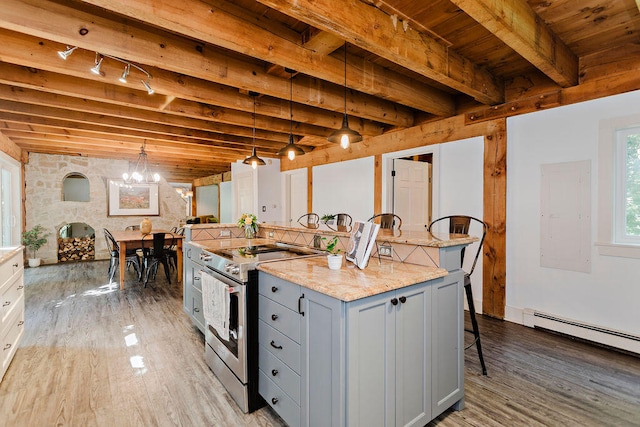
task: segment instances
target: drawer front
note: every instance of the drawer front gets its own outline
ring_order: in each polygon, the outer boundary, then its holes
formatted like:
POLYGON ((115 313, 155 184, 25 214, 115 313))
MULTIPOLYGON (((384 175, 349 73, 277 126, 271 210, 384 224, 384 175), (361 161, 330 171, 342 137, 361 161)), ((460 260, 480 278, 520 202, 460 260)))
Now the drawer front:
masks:
POLYGON ((296 427, 301 425, 301 413, 300 408, 292 399, 264 374, 261 370, 259 373, 259 393, 267 402, 290 427, 296 427))
POLYGON ((5 281, 12 277, 16 272, 23 269, 23 262, 22 258, 23 254, 20 250, 20 252, 11 257, 11 258, 0 264, 0 281, 0 287, 1 289, 6 282, 5 281))
POLYGON ((269 350, 275 356, 286 364, 299 375, 300 372, 300 367, 301 363, 300 358, 300 345, 260 320, 259 323, 259 343, 269 350))
POLYGON ((22 297, 24 293, 23 278, 22 272, 12 277, 13 280, 3 288, 0 297, 0 318, 3 322, 15 311, 17 306, 23 305, 23 299, 22 297))
POLYGON ((259 278, 259 293, 269 298, 294 311, 298 311, 298 305, 301 294, 300 286, 261 272, 259 278))
POLYGON ((205 323, 203 309, 203 300, 201 291, 194 287, 192 288, 193 302, 193 307, 192 316, 196 324, 200 330, 204 333, 204 327, 205 323))
POLYGON ((300 376, 297 374, 283 362, 272 354, 269 350, 262 345, 259 345, 259 366, 260 370, 291 398, 298 405, 300 405, 300 376))
POLYGON ((300 314, 270 299, 260 295, 259 298, 259 318, 272 327, 298 343, 300 342, 300 314))
POLYGON ((24 332, 24 310, 20 310, 15 312, 8 321, 7 328, 4 333, 0 342, 0 348, 2 352, 2 374, 1 379, 8 367, 17 349, 20 340, 24 332))

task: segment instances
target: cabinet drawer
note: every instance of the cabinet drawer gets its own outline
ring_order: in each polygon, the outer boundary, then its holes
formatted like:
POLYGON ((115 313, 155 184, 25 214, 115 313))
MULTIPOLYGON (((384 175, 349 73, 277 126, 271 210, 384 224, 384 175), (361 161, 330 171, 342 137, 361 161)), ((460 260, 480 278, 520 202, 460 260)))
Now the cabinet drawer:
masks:
POLYGON ((259 345, 259 366, 261 371, 277 385, 289 396, 293 399, 296 404, 300 405, 300 376, 297 374, 283 362, 272 354, 269 350, 262 345, 259 345))
POLYGON ((18 271, 23 269, 23 262, 22 258, 24 252, 20 251, 9 259, 7 259, 2 263, 0 263, 0 288, 2 288, 5 281, 13 276, 18 271))
POLYGON ((2 373, 0 379, 3 377, 17 349, 21 337, 24 331, 24 310, 15 311, 8 322, 6 330, 3 333, 0 343, 0 348, 2 352, 2 373))
POLYGON ((272 327, 298 343, 300 342, 300 314, 260 294, 259 301, 259 318, 272 327))
POLYGON ((259 393, 267 402, 290 427, 295 427, 300 426, 300 407, 268 377, 261 370, 259 373, 259 393))
POLYGON ((259 343, 269 350, 275 356, 282 361, 298 374, 300 373, 300 345, 260 320, 259 323, 259 343))
POLYGON ((298 311, 298 305, 301 294, 300 286, 260 272, 259 279, 259 293, 276 302, 295 311, 298 311))
POLYGON ((12 277, 12 281, 4 286, 0 292, 0 321, 4 322, 16 309, 16 307, 22 304, 22 306, 24 301, 22 297, 24 293, 23 278, 22 272, 12 277))

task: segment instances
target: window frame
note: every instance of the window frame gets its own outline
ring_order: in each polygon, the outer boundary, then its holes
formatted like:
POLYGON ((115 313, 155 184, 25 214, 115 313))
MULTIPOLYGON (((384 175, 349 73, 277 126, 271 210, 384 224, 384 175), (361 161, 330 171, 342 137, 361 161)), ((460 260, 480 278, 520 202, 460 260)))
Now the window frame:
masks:
POLYGON ((613 237, 615 243, 640 245, 640 236, 632 236, 627 234, 626 227, 626 223, 627 207, 626 203, 627 185, 627 144, 629 135, 640 135, 640 125, 616 130, 614 174, 615 185, 614 200, 614 233, 613 237))
POLYGON ((620 207, 615 203, 623 203, 617 196, 624 193, 617 187, 619 179, 617 175, 622 172, 615 166, 621 162, 617 157, 619 153, 618 134, 626 129, 638 128, 640 131, 640 115, 629 116, 600 120, 598 155, 598 229, 596 245, 600 255, 633 258, 640 258, 640 242, 618 239, 616 227, 619 223, 615 216, 620 214, 620 207))

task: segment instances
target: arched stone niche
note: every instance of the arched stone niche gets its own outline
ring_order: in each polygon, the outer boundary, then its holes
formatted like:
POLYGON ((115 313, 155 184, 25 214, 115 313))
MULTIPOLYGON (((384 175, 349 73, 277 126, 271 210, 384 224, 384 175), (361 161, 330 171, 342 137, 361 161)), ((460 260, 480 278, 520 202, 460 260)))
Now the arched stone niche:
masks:
POLYGON ((63 179, 63 201, 67 201, 90 202, 90 183, 88 178, 82 174, 77 172, 73 172, 66 175, 63 179))

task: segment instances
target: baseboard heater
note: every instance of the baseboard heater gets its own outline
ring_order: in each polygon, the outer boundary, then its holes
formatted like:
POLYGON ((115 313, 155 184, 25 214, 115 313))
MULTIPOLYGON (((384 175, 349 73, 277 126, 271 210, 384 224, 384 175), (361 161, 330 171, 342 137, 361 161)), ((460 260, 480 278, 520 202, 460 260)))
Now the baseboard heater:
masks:
POLYGON ((531 309, 525 309, 523 315, 524 325, 530 327, 537 327, 554 331, 586 340, 638 354, 640 354, 640 336, 581 322, 556 316, 531 309))

